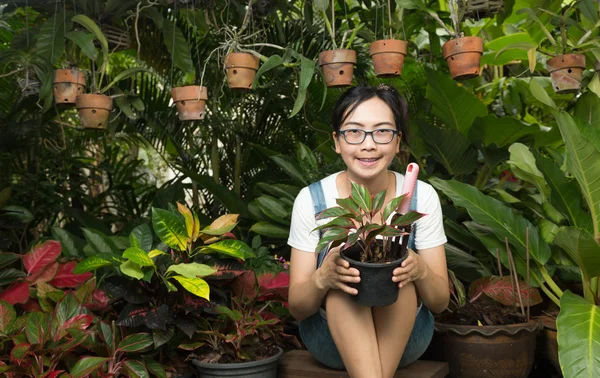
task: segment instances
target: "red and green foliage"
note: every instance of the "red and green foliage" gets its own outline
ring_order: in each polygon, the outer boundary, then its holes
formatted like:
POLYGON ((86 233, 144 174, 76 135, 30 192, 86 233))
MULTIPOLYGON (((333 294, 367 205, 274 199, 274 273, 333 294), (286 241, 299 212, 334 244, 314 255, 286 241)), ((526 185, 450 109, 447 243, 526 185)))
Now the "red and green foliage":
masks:
POLYGON ((519 306, 519 298, 517 291, 519 289, 522 302, 525 306, 528 304, 532 306, 542 303, 542 299, 539 290, 533 287, 528 287, 526 282, 519 280, 519 287, 517 288, 511 282, 511 276, 505 276, 501 277, 495 276, 490 276, 476 280, 470 285, 468 294, 470 298, 471 303, 477 300, 483 294, 496 301, 506 306, 519 306))

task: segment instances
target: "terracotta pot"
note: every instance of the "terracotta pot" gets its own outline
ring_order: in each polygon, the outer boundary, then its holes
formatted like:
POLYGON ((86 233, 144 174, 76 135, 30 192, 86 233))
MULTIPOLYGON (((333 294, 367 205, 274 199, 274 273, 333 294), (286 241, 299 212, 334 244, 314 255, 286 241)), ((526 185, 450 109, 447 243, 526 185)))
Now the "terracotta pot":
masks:
POLYGON ((106 129, 112 106, 113 99, 109 96, 98 94, 83 94, 76 97, 76 107, 78 110, 80 119, 83 127, 88 128, 106 129))
POLYGON ((241 90, 250 90, 260 63, 259 58, 252 54, 248 53, 230 53, 225 58, 225 67, 227 71, 227 76, 229 88, 241 90))
POLYGON ((585 55, 581 54, 565 54, 549 59, 546 64, 551 77, 552 85, 555 92, 559 94, 578 92, 583 75, 583 71, 586 67, 586 62, 585 55))
POLYGON ((379 40, 374 42, 370 46, 370 55, 373 61, 376 76, 381 77, 395 77, 401 75, 405 57, 407 53, 407 45, 406 41, 400 40, 379 40))
POLYGON ((356 50, 339 49, 337 50, 332 50, 324 51, 319 54, 319 66, 321 66, 325 79, 326 85, 329 87, 341 87, 348 86, 352 84, 354 66, 356 63, 356 50))
POLYGON ((53 89, 54 99, 56 104, 75 104, 77 96, 85 93, 86 83, 86 74, 75 68, 70 69, 61 69, 55 70, 53 85, 53 89))
POLYGON ((183 87, 176 87, 172 88, 172 96, 177 109, 179 119, 183 121, 196 120, 202 120, 205 116, 205 106, 208 98, 207 93, 207 88, 203 86, 185 86, 183 87))
POLYGON ((445 359, 449 365, 451 376, 455 378, 527 378, 535 360, 536 332, 543 327, 538 321, 531 321, 527 323, 501 326, 472 326, 435 323, 435 330, 442 335, 445 359))
POLYGON ((480 63, 483 52, 483 40, 479 37, 472 36, 448 40, 443 46, 443 55, 449 66, 451 77, 455 80, 467 80, 479 76, 480 72, 480 63))

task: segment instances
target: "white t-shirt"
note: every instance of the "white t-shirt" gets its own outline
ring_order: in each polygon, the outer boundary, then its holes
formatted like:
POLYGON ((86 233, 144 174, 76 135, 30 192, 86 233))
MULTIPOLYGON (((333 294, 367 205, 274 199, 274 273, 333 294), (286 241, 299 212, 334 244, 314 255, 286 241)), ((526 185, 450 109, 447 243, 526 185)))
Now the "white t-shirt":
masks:
MULTIPOLYGON (((416 221, 415 245, 417 250, 431 248, 445 244, 447 240, 443 226, 443 218, 439 198, 432 186, 419 180, 417 187, 417 203, 416 210, 427 215, 416 221)), ((295 199, 292 215, 288 245, 301 251, 314 252, 319 242, 319 231, 311 231, 316 227, 327 223, 330 219, 315 220, 314 209, 310 193, 309 187, 304 187, 295 199)), ((340 197, 337 189, 336 178, 342 172, 338 172, 323 179, 322 186, 326 203, 326 208, 337 206, 336 199, 340 197)), ((396 196, 400 196, 404 180, 404 175, 394 172, 396 176, 396 196)))

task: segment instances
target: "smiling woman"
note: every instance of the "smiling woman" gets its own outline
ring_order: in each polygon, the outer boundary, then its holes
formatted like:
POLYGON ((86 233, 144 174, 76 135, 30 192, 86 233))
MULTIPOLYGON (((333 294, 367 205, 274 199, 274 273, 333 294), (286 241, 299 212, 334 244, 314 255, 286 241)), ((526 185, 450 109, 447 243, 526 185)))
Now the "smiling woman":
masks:
MULTIPOLYGON (((332 124, 336 151, 345 162, 346 170, 332 175, 303 189, 295 200, 288 244, 292 247, 289 297, 290 311, 299 321, 300 334, 308 349, 315 358, 329 367, 348 370, 351 377, 392 377, 398 366, 405 366, 417 360, 425 351, 433 334, 433 312, 440 312, 446 308, 449 300, 448 282, 444 246, 446 242, 439 199, 433 188, 426 183, 419 181, 413 199, 416 211, 428 215, 415 222, 414 238, 408 256, 399 268, 395 268, 390 279, 400 287, 397 302, 386 307, 363 307, 350 298, 359 292, 349 285, 361 281, 358 270, 350 267, 348 262, 340 257, 340 246, 327 251, 315 251, 321 236, 315 229, 331 219, 315 219, 324 209, 336 206, 337 199, 351 196, 351 182, 367 187, 370 193, 386 192, 384 204, 399 196, 405 176, 387 169, 400 149, 400 144, 406 134, 407 116, 407 104, 395 89, 384 85, 377 87, 357 86, 344 93, 334 108, 332 124)), ((373 220, 379 224, 384 222, 380 215, 373 220)))

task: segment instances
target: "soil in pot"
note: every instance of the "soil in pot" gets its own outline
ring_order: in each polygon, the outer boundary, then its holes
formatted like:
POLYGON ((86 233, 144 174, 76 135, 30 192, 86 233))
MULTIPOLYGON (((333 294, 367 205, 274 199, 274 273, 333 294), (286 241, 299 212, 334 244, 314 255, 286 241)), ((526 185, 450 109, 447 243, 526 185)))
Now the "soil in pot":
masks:
POLYGON ((248 362, 224 362, 228 359, 232 360, 232 358, 223 356, 219 357, 213 354, 218 352, 208 349, 208 354, 200 355, 204 357, 200 359, 194 359, 193 362, 201 378, 233 377, 246 378, 277 378, 277 367, 283 354, 283 349, 275 346, 268 347, 269 352, 262 359, 248 362), (222 361, 217 363, 205 362, 212 359, 222 361))
POLYGON ((85 94, 86 82, 86 77, 85 73, 75 68, 70 69, 61 69, 55 70, 55 73, 53 83, 53 91, 54 99, 56 104, 65 104, 72 105, 76 103, 76 97, 81 94, 85 94))
POLYGON ((356 50, 339 49, 335 50, 324 51, 319 54, 319 65, 322 69, 327 87, 344 87, 352 84, 354 66, 356 63, 356 50))
POLYGON ((76 97, 76 107, 78 111, 82 125, 86 128, 106 129, 111 109, 112 111, 112 98, 109 96, 98 94, 83 94, 76 97))
POLYGON ((581 54, 567 54, 552 58, 547 61, 547 69, 551 76, 552 85, 555 92, 559 94, 573 93, 579 90, 583 75, 583 71, 586 67, 585 55, 581 54))
MULTIPOLYGON (((407 256, 406 250, 402 251, 400 257, 391 261, 365 262, 360 261, 360 253, 363 247, 357 243, 351 247, 341 252, 341 257, 348 261, 351 267, 359 270, 361 280, 357 283, 349 283, 350 286, 358 290, 358 294, 351 296, 356 302, 363 306, 371 307, 375 306, 377 307, 392 305, 398 299, 399 288, 397 283, 392 281, 393 270, 401 265, 407 256)), ((380 249, 382 247, 378 239, 377 243, 380 249)))
POLYGON ((259 58, 250 53, 230 53, 225 58, 225 67, 227 72, 227 76, 229 88, 242 91, 251 90, 255 76, 260 64, 259 58))
POLYGON ((402 72, 405 57, 407 53, 407 42, 400 40, 380 40, 373 42, 370 46, 370 52, 373 62, 376 76, 386 78, 400 76, 402 72))
POLYGON ((175 102, 179 119, 183 121, 202 120, 205 116, 205 110, 206 102, 208 98, 207 93, 207 88, 203 86, 186 86, 182 87, 176 87, 172 88, 172 93, 173 101, 175 102))
POLYGON ((443 55, 448 64, 451 77, 455 80, 467 80, 478 76, 480 72, 480 63, 483 52, 483 40, 479 37, 471 36, 460 38, 452 39, 446 42, 443 46, 443 55))

